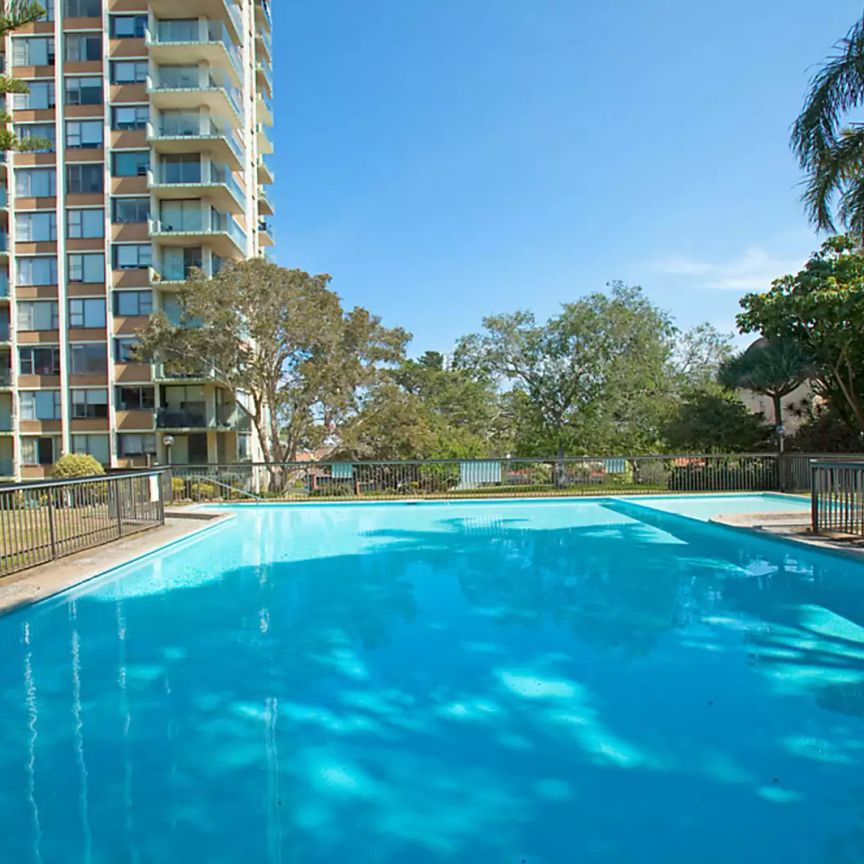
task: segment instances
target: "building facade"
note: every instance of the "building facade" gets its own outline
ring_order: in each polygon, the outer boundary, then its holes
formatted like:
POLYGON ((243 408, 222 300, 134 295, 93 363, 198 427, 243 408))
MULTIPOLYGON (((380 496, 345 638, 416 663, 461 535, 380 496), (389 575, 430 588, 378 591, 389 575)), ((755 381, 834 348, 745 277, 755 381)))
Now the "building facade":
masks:
POLYGON ((44 477, 62 453, 89 453, 114 469, 163 462, 228 462, 250 458, 252 445, 247 419, 229 393, 204 376, 179 378, 168 369, 135 362, 136 333, 155 309, 179 315, 176 292, 193 267, 213 276, 228 261, 260 255, 273 241, 268 219, 273 210, 265 188, 274 180, 264 157, 273 151, 268 129, 272 125, 271 20, 269 0, 41 0, 46 18, 7 36, 4 67, 29 85, 29 93, 10 95, 7 107, 18 137, 39 139, 44 149, 6 154, 0 177, 0 200, 5 223, 0 246, 0 476, 14 480, 44 477))

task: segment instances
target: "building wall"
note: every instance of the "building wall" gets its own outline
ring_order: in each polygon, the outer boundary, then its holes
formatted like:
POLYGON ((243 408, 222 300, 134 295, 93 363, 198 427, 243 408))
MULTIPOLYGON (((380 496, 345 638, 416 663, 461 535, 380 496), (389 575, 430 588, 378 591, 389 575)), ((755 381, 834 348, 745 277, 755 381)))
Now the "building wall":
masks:
POLYGON ((244 433, 213 382, 202 378, 193 403, 184 406, 163 369, 137 363, 128 351, 151 309, 172 310, 172 299, 192 265, 213 273, 228 260, 260 255, 273 239, 263 219, 273 211, 264 188, 273 179, 263 157, 270 152, 271 30, 269 0, 53 0, 47 19, 8 35, 5 41, 6 70, 30 84, 30 95, 8 97, 13 123, 22 136, 54 137, 50 151, 9 153, 4 163, 7 233, 0 255, 0 305, 0 444, 0 476, 40 477, 63 452, 91 452, 113 468, 167 460, 164 438, 206 433, 208 461, 248 451, 238 440, 244 433))

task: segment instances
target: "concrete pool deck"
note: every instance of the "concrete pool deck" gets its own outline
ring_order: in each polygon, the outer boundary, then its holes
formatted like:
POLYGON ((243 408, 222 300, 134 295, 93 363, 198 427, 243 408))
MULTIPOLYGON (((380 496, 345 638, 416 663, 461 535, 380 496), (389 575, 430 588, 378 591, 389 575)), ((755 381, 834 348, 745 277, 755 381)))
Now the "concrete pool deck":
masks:
POLYGON ((710 523, 773 536, 781 539, 790 540, 816 549, 847 552, 859 555, 864 554, 864 538, 841 534, 816 535, 812 533, 809 514, 783 512, 779 513, 721 514, 710 519, 710 523))
POLYGON ((192 512, 178 513, 172 509, 167 511, 165 525, 127 538, 83 551, 0 579, 0 616, 21 607, 41 601, 86 582, 108 571, 118 568, 154 551, 189 538, 233 518, 233 513, 199 510, 192 512))

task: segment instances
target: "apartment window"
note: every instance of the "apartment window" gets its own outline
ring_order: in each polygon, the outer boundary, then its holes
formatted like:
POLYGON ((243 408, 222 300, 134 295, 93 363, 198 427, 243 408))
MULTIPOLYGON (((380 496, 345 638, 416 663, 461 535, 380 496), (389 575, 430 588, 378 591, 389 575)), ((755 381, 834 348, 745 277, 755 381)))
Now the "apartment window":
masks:
POLYGON ((102 164, 73 164, 67 166, 67 193, 72 194, 97 194, 104 191, 104 170, 102 164))
POLYGON ((22 420, 56 420, 61 419, 61 396, 60 391, 43 390, 41 391, 22 391, 19 395, 20 415, 22 420))
POLYGON ((21 439, 21 459, 24 464, 33 465, 54 465, 59 449, 59 439, 55 437, 27 437, 21 439))
POLYGON ((66 55, 66 62, 84 62, 101 60, 103 51, 102 34, 86 33, 69 33, 65 35, 66 55))
POLYGON ((160 134, 169 137, 184 137, 205 134, 202 130, 202 115, 199 111, 173 110, 167 110, 160 113, 160 134))
POLYGON ((19 348, 19 363, 21 375, 55 376, 60 374, 60 352, 58 346, 28 346, 19 348))
POLYGON ((65 79, 65 99, 67 105, 101 105, 103 101, 103 82, 101 77, 91 76, 70 76, 65 79))
POLYGON ((112 246, 113 262, 113 267, 117 270, 140 269, 146 269, 151 265, 152 255, 150 244, 124 244, 112 246))
POLYGON ((96 419, 108 417, 108 389, 74 389, 70 391, 71 397, 71 409, 72 417, 76 419, 96 419))
POLYGON ((55 127, 53 123, 30 123, 26 124, 16 124, 15 129, 16 137, 26 144, 37 141, 44 146, 37 147, 28 145, 31 152, 53 152, 56 146, 55 127))
POLYGON ((94 17, 101 17, 102 13, 102 7, 101 0, 63 0, 65 17, 69 18, 94 17))
POLYGON ((141 362, 136 355, 137 347, 139 343, 138 339, 134 337, 115 338, 115 361, 118 363, 132 363, 141 362))
POLYGON ((54 197, 56 193, 56 173, 54 167, 50 168, 34 168, 28 169, 20 168, 15 170, 16 195, 20 197, 54 197))
POLYGON ((68 281, 74 283, 96 284, 105 282, 105 259, 103 253, 74 253, 68 255, 68 281))
POLYGON ((181 248, 173 247, 164 247, 162 253, 161 274, 163 279, 170 281, 182 281, 188 279, 193 269, 203 269, 203 247, 187 247, 181 248))
POLYGON ((111 61, 111 83, 116 84, 144 83, 147 79, 149 66, 147 60, 123 60, 121 61, 111 61))
POLYGON ((126 38, 144 38, 147 25, 147 15, 111 15, 110 29, 111 37, 119 39, 126 38))
POLYGON ((106 324, 106 301, 102 298, 75 298, 69 300, 69 326, 77 328, 104 328, 106 324))
POLYGON ((66 147, 73 149, 100 149, 103 145, 103 124, 101 120, 89 120, 85 121, 66 121, 66 147))
POLYGON ((201 231, 203 227, 202 199, 187 199, 172 201, 162 201, 160 208, 160 218, 162 230, 168 232, 188 232, 201 231))
POLYGON ((105 343, 79 343, 70 345, 69 350, 71 374, 86 375, 101 374, 107 371, 107 355, 105 343))
POLYGON ((122 291, 114 293, 115 305, 115 315, 123 317, 134 317, 147 316, 153 313, 153 295, 151 291, 122 291))
POLYGON ((138 106, 117 106, 112 108, 112 128, 117 131, 126 130, 138 130, 146 128, 149 118, 149 106, 143 105, 138 106))
POLYGON ((116 387, 116 406, 118 410, 126 410, 130 411, 141 410, 145 411, 154 409, 155 405, 155 391, 153 387, 143 386, 137 386, 133 387, 116 387))
POLYGON ((45 11, 45 13, 37 20, 42 21, 53 21, 55 17, 54 12, 54 4, 55 0, 43 0, 40 4, 45 11))
POLYGON ((112 203, 113 205, 113 223, 118 224, 123 224, 144 223, 149 219, 150 211, 150 197, 143 198, 114 198, 112 203))
POLYGON ((156 456, 156 436, 152 434, 126 433, 122 433, 117 435, 119 456, 124 457, 151 456, 156 456))
POLYGON ((40 66, 53 65, 55 61, 55 45, 53 37, 15 37, 12 41, 12 62, 14 66, 40 66))
POLYGON ((186 65, 159 65, 158 70, 158 79, 160 88, 169 89, 199 89, 201 85, 201 73, 198 64, 190 64, 186 65))
POLYGON ((179 154, 163 157, 160 164, 160 176, 161 182, 168 184, 193 183, 202 183, 202 171, 201 156, 197 154, 179 154))
POLYGON ((56 102, 56 96, 54 82, 46 80, 26 81, 30 92, 13 94, 13 107, 17 110, 41 110, 53 108, 56 102))
POLYGON ((106 434, 73 434, 71 440, 72 448, 72 452, 78 454, 88 454, 104 465, 110 464, 110 457, 109 436, 106 434))
POLYGON ((149 166, 150 155, 149 151, 122 151, 113 153, 112 160, 112 176, 117 177, 146 176, 149 166))
POLYGON ((67 209, 67 236, 73 239, 100 238, 104 237, 104 208, 90 208, 86 209, 67 209))
POLYGON ((56 213, 51 211, 16 213, 15 218, 15 224, 16 240, 22 242, 45 242, 56 241, 56 213))
POLYGON ((17 326, 19 330, 32 331, 50 331, 57 330, 59 326, 59 316, 58 303, 54 301, 22 301, 17 304, 17 326))
POLYGON ((19 285, 27 286, 52 285, 57 284, 57 260, 55 256, 44 256, 40 257, 17 257, 17 280, 19 285))

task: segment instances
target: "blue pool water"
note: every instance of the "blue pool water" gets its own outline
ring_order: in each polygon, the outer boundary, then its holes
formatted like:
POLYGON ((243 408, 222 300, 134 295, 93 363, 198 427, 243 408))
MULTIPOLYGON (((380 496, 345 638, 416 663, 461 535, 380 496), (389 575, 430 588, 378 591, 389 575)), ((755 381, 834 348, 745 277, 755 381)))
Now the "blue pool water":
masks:
POLYGON ((55 600, 0 618, 0 862, 47 864, 164 864, 168 862, 269 862, 584 864, 588 862, 850 864, 864 859, 864 564, 727 529, 633 502, 611 501, 240 508, 232 522, 55 600))

